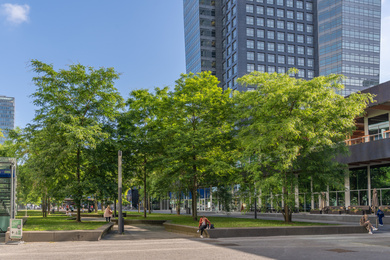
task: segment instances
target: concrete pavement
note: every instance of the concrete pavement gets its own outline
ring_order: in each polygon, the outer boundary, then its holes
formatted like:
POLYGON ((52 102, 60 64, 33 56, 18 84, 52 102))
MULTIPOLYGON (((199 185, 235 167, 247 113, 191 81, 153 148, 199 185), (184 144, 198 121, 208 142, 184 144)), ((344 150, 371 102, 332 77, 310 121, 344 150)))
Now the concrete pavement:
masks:
POLYGON ((388 233, 370 235, 366 234, 348 235, 305 236, 242 238, 208 239, 188 238, 166 239, 130 240, 103 240, 95 242, 78 242, 42 243, 26 243, 18 245, 0 245, 0 259, 37 259, 41 260, 48 259, 113 259, 117 260, 124 259, 181 259, 279 259, 283 260, 306 259, 327 260, 332 259, 369 259, 373 257, 380 259, 388 259, 390 254, 390 235, 388 233))

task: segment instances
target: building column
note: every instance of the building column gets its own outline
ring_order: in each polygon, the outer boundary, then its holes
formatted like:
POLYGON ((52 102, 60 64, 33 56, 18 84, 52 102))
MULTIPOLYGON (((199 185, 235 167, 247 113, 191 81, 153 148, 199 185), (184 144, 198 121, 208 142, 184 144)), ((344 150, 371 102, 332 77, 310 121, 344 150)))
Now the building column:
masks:
POLYGON ((314 201, 313 186, 313 180, 311 176, 310 189, 311 187, 311 209, 314 209, 314 201))
POLYGON ((262 206, 262 201, 261 197, 262 195, 262 191, 260 187, 259 192, 259 194, 258 201, 260 209, 262 206))
POLYGON ((296 173, 295 176, 297 180, 295 187, 295 206, 297 210, 298 212, 299 210, 299 193, 298 180, 298 176, 296 173))
POLYGON ((326 200, 326 201, 325 205, 328 206, 330 205, 330 200, 329 189, 329 185, 327 185, 326 200))
POLYGON ((368 165, 367 168, 367 183, 368 199, 368 205, 370 205, 370 207, 372 203, 371 190, 371 178, 370 169, 370 165, 368 165))
POLYGON ((349 207, 350 205, 350 182, 349 169, 345 174, 345 182, 344 180, 345 184, 345 207, 349 207))

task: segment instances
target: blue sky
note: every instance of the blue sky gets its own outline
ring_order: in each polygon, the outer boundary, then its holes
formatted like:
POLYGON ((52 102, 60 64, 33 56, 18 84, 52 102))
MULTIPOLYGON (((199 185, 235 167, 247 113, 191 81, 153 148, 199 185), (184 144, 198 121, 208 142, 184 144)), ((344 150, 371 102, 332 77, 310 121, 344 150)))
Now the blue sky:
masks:
MULTIPOLYGON (((131 90, 143 88, 153 89, 155 87, 174 86, 174 82, 185 70, 184 38, 182 0, 149 0, 145 1, 127 0, 108 1, 102 0, 68 0, 64 1, 54 0, 0 0, 0 95, 16 97, 16 126, 23 127, 33 119, 35 109, 29 96, 36 89, 31 80, 34 75, 29 66, 30 59, 37 59, 54 65, 55 69, 64 68, 68 65, 76 63, 96 67, 113 67, 122 74, 120 78, 115 85, 126 100, 131 90)), ((382 5, 381 81, 382 82, 390 80, 390 33, 390 0, 383 0, 382 5)))

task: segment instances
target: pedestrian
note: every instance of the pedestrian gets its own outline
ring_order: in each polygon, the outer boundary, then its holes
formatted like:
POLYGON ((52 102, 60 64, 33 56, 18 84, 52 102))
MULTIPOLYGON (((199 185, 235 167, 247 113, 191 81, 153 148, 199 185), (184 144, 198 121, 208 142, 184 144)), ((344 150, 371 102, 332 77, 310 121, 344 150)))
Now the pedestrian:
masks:
POLYGON ((376 231, 378 229, 374 227, 373 227, 369 220, 368 221, 368 217, 367 214, 364 214, 360 220, 360 225, 366 228, 369 232, 367 233, 372 234, 373 234, 372 231, 376 231))
POLYGON ((199 225, 197 232, 201 231, 201 233, 200 237, 203 238, 203 232, 205 228, 206 230, 207 224, 210 224, 211 225, 210 221, 204 216, 200 218, 199 225))
POLYGON ((108 205, 104 213, 104 217, 106 218, 106 222, 110 222, 111 220, 112 214, 112 210, 111 210, 109 205, 108 205))
POLYGON ((379 208, 377 212, 378 219, 379 223, 379 226, 383 226, 383 222, 382 218, 385 216, 383 211, 381 210, 384 208, 380 207, 379 208))

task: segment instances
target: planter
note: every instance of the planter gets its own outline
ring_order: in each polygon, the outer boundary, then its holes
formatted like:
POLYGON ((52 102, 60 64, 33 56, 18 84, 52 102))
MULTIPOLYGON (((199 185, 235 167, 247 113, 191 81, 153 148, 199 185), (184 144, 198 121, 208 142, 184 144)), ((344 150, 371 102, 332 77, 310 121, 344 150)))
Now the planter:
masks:
POLYGON ((364 215, 364 212, 360 210, 359 211, 351 212, 348 213, 351 215, 364 215))
POLYGON ((335 214, 339 215, 343 212, 339 211, 330 211, 326 214, 335 214))
POLYGON ((312 210, 311 209, 310 214, 321 214, 321 210, 312 210))

